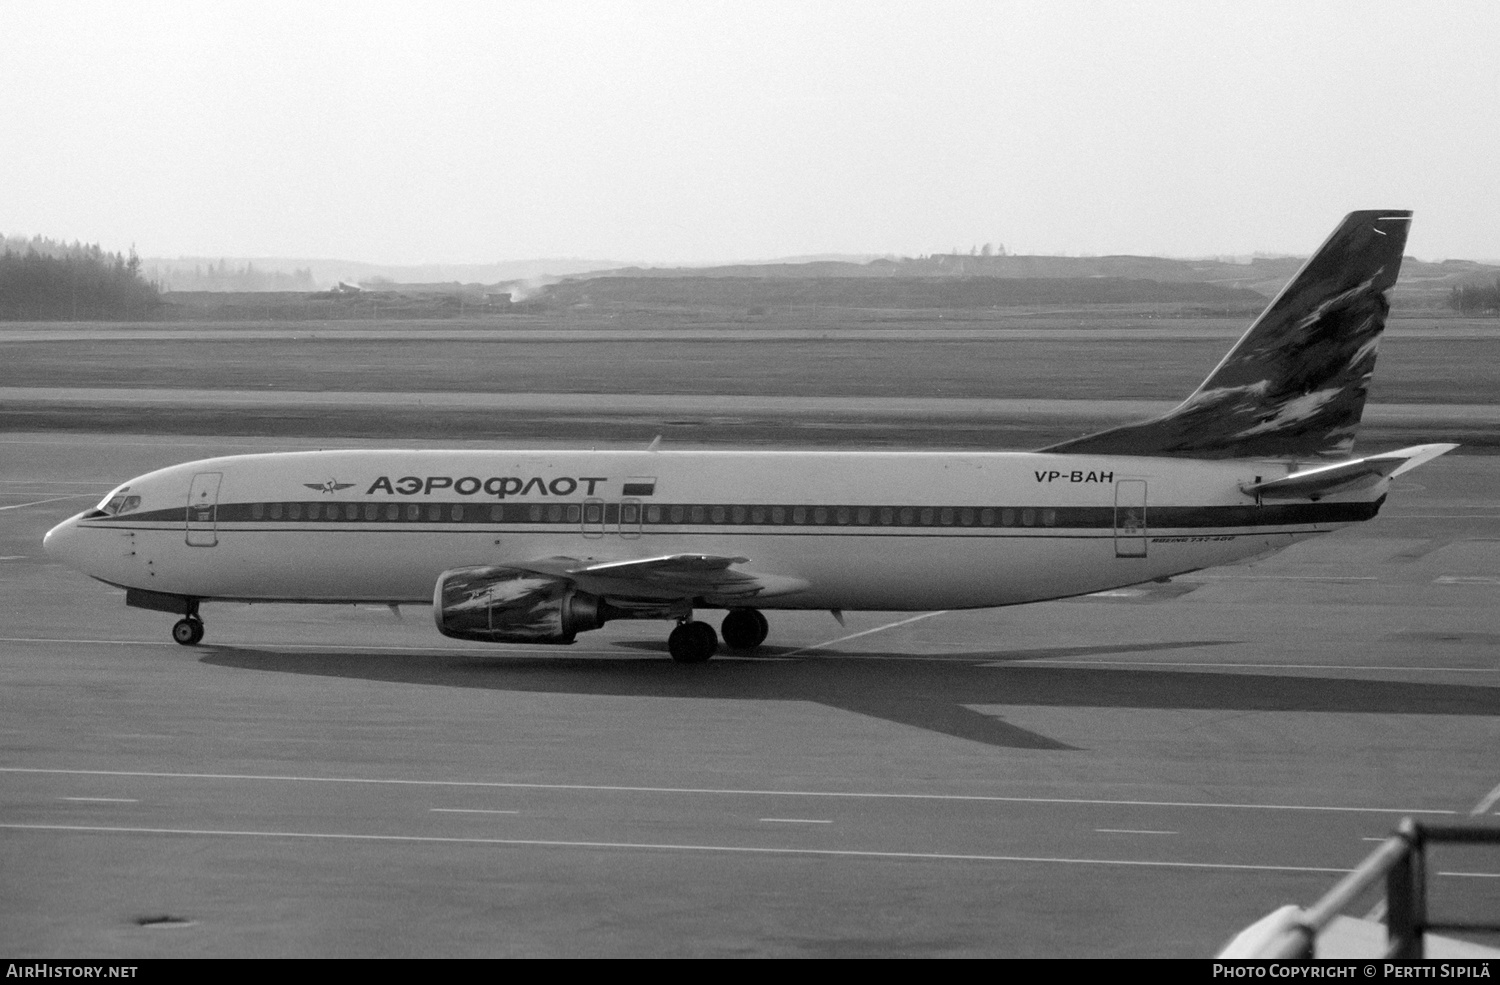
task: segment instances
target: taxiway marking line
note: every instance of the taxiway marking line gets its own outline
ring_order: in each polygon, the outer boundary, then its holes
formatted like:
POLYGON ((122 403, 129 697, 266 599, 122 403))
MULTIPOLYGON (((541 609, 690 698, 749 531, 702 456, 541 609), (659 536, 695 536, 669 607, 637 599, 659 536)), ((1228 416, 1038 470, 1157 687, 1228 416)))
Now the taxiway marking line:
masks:
POLYGON ((1092 865, 1161 868, 1347 874, 1351 869, 1339 867, 1105 859, 928 852, 919 852, 639 842, 573 841, 549 839, 518 839, 317 832, 93 826, 32 824, 0 824, 0 829, 102 834, 174 835, 196 837, 235 837, 370 842, 384 842, 590 849, 611 849, 764 855, 791 855, 873 859, 913 859, 939 861, 992 862, 1092 865))
POLYGON ((783 658, 833 645, 912 623, 921 620, 945 614, 948 610, 940 610, 921 614, 863 631, 800 648, 781 654, 783 658))
POLYGON ((1328 664, 1238 663, 1117 660, 1092 660, 1061 658, 1033 657, 1014 661, 996 661, 980 664, 980 668, 1002 668, 1024 664, 1110 666, 1145 666, 1261 669, 1299 669, 1333 671, 1435 671, 1465 673, 1500 673, 1500 668, 1478 668, 1382 665, 1359 665, 1345 666, 1328 664))
POLYGON ((65 797, 64 800, 74 802, 96 802, 119 803, 139 803, 138 799, 124 798, 100 797, 65 797))
MULTIPOLYGON (((452 655, 487 655, 495 657, 514 656, 531 651, 506 651, 478 648, 473 649, 444 647, 341 644, 315 644, 234 642, 218 644, 206 643, 194 648, 188 648, 189 652, 210 652, 217 646, 233 649, 308 651, 331 650, 415 652, 429 652, 452 655)), ((168 640, 119 640, 40 638, 0 638, 0 643, 10 643, 154 646, 174 647, 180 645, 168 640)), ((565 656, 590 656, 639 657, 639 654, 618 650, 582 650, 570 649, 565 656)), ((775 658, 721 656, 717 659, 744 660, 762 660, 775 658)))
POLYGON ((1222 575, 1203 572, 1196 572, 1195 578, 1207 581, 1266 580, 1275 581, 1340 581, 1379 580, 1377 576, 1309 575, 1305 576, 1289 575, 1236 575, 1228 574, 1222 575))
POLYGON ((844 799, 876 799, 1118 806, 1280 810, 1401 814, 1455 815, 1461 812, 1449 809, 1393 808, 1343 806, 1149 801, 1071 798, 1051 798, 970 794, 940 794, 885 792, 814 791, 724 788, 692 788, 492 781, 421 780, 393 778, 329 777, 285 775, 229 774, 94 770, 46 768, 0 767, 0 773, 134 777, 173 779, 209 779, 287 782, 314 782, 406 786, 549 790, 595 792, 757 796, 820 797, 844 799))
POLYGON ((1096 833, 1116 833, 1150 835, 1176 835, 1180 832, 1174 831, 1160 830, 1138 829, 1094 829, 1096 833))
POLYGON ((0 507, 0 511, 14 510, 49 503, 72 499, 85 498, 92 498, 94 494, 90 493, 78 494, 54 497, 20 504, 0 507))
POLYGON ((1500 784, 1498 784, 1469 812, 1471 816, 1476 816, 1487 813, 1500 801, 1500 784))
POLYGON ((1495 878, 1500 879, 1500 873, 1474 872, 1450 871, 1438 871, 1437 875, 1442 876, 1457 877, 1480 878, 1495 878))
POLYGON ((519 810, 475 809, 443 808, 431 808, 430 812, 453 813, 496 814, 514 815, 520 813, 519 810))
POLYGON ((786 818, 760 818, 759 821, 763 823, 784 823, 807 824, 833 824, 832 820, 822 819, 786 818))
POLYGON ((0 561, 6 561, 11 560, 24 559, 29 556, 16 555, 11 556, 0 556, 0 561))

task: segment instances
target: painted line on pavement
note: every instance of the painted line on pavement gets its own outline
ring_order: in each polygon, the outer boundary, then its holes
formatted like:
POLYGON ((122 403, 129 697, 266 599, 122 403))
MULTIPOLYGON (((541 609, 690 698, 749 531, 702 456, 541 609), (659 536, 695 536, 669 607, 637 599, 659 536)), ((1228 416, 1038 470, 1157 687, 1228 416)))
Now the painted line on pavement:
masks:
POLYGON ((867 630, 800 648, 781 654, 782 657, 788 657, 866 636, 879 632, 944 614, 949 610, 940 610, 922 614, 890 623, 867 630))
POLYGON ((86 498, 94 498, 96 494, 90 493, 54 497, 25 503, 0 507, 0 511, 14 510, 49 503, 73 499, 86 498))
POLYGON ((1500 673, 1500 667, 1486 668, 1382 665, 1360 665, 1257 663, 1199 662, 1118 660, 1093 660, 1070 658, 1031 657, 1021 660, 988 662, 977 665, 982 668, 1002 668, 1026 664, 1104 666, 1126 666, 1262 669, 1297 669, 1331 671, 1395 671, 1418 672, 1436 671, 1460 673, 1500 673))
POLYGON ((1470 812, 1470 816, 1478 816, 1489 812, 1500 800, 1500 783, 1485 796, 1482 798, 1470 812))
POLYGON ((996 855, 972 853, 917 852, 641 842, 574 841, 547 839, 518 839, 314 832, 28 824, 0 824, 2 830, 95 834, 142 835, 169 835, 193 837, 222 837, 384 843, 412 843, 522 847, 664 851, 751 855, 817 856, 862 859, 882 859, 1115 866, 1126 867, 1345 874, 1352 870, 1343 867, 1080 858, 996 855))
POLYGON ((1029 797, 974 794, 952 794, 669 787, 489 781, 419 780, 414 779, 283 775, 192 773, 12 767, 0 767, 0 774, 71 775, 189 779, 237 780, 265 782, 314 782, 379 785, 496 789, 523 789, 591 792, 739 796, 775 796, 812 798, 918 800, 987 803, 1018 803, 1070 805, 1316 811, 1393 814, 1458 815, 1457 810, 1325 805, 1299 805, 1029 797))

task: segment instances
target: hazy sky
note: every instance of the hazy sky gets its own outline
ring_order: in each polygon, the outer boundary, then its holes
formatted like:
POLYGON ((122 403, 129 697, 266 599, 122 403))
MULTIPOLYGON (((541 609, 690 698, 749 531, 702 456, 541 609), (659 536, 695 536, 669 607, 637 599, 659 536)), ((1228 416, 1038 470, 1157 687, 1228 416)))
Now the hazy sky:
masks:
POLYGON ((1500 257, 1500 2, 1083 2, 632 2, 438 3, 114 2, 0 1, 0 231, 94 241, 151 255, 339 257, 387 263, 480 262, 550 256, 696 262, 834 252, 920 254, 993 241, 1019 252, 1204 254, 1311 251, 1351 208, 1417 209, 1409 251, 1427 259, 1500 257))

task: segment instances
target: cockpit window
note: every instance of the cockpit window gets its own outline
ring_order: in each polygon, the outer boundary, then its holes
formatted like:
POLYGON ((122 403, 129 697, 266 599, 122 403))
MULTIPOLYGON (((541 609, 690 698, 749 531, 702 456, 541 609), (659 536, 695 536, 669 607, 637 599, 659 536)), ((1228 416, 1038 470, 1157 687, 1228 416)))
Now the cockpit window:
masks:
POLYGON ((98 511, 107 515, 114 516, 127 513, 139 507, 141 503, 141 496, 129 494, 127 487, 112 494, 97 507, 98 511))

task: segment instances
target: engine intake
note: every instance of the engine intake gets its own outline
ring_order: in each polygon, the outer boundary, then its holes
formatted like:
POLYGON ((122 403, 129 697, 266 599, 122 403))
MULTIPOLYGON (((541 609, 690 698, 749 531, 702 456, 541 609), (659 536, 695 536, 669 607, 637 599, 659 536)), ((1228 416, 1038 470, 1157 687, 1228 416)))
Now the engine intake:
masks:
POLYGON ((476 566, 449 570, 438 577, 434 592, 434 617, 439 632, 451 638, 493 642, 519 642, 570 645, 578 632, 597 629, 615 614, 601 598, 574 589, 569 581, 504 566, 476 566))

